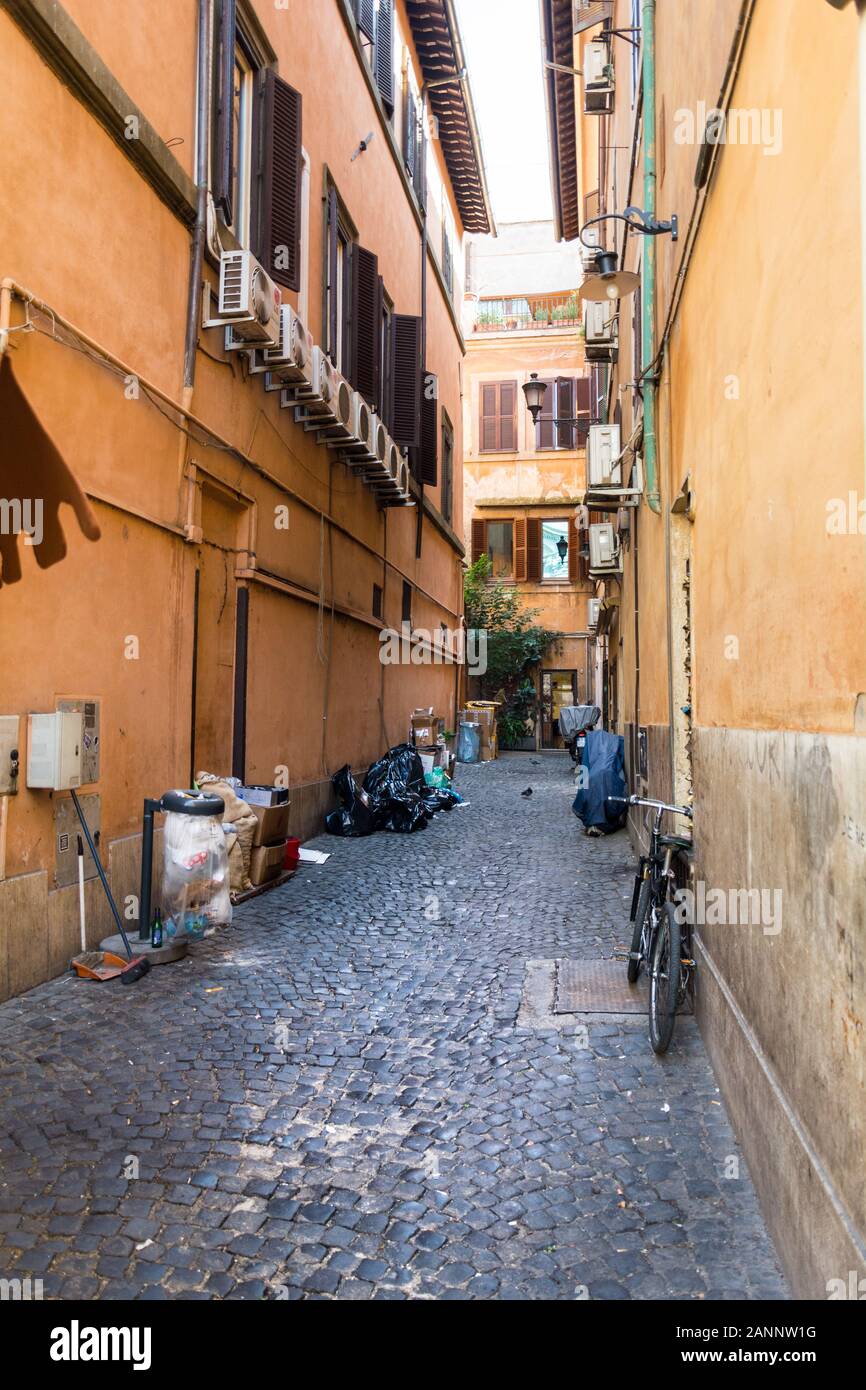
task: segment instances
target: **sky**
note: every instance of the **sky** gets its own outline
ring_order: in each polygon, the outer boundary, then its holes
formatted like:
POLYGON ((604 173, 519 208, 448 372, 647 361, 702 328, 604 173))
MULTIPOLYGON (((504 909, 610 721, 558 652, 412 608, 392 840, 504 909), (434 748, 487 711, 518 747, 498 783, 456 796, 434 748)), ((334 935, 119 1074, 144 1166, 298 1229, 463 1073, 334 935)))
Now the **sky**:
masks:
POLYGON ((539 0, 455 0, 485 157, 487 176, 496 222, 552 218, 547 135, 541 63, 539 0))

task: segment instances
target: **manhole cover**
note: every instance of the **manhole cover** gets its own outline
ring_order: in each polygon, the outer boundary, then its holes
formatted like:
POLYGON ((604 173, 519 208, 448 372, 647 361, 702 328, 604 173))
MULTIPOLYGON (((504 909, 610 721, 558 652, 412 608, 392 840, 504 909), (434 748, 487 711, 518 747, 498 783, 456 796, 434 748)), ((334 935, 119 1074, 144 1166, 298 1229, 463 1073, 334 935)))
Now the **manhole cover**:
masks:
MULTIPOLYGON (((598 960, 582 961, 565 959, 556 962, 556 986, 553 1012, 558 1014, 567 1013, 615 1013, 644 1015, 648 1013, 649 990, 646 972, 642 971, 637 984, 633 986, 628 983, 626 975, 626 962, 622 960, 598 960)), ((688 998, 678 1013, 691 1013, 691 1004, 688 998)))

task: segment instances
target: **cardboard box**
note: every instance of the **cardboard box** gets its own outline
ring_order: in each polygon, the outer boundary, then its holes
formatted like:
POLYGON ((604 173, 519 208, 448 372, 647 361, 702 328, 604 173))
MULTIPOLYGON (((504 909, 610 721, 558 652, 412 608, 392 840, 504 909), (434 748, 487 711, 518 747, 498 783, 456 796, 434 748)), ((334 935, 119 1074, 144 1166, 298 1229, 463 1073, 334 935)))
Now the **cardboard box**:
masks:
POLYGON ((252 843, 255 847, 276 845, 287 840, 291 803, 285 802, 279 805, 265 806, 250 803, 250 809, 256 817, 257 824, 252 843))
POLYGON ((250 869, 250 878, 253 885, 258 886, 271 881, 279 876, 282 870, 286 852, 286 842, 284 839, 281 843, 267 846, 254 847, 251 854, 250 869))
POLYGON ((492 750, 492 756, 496 757, 497 745, 496 706, 492 704, 488 705, 475 704, 466 706, 465 717, 468 722, 473 722, 479 724, 480 740, 480 746, 483 754, 485 749, 492 750))
POLYGON ((438 731, 438 720, 434 717, 433 706, 425 709, 415 709, 410 717, 410 741, 417 747, 427 747, 435 743, 438 731))
POLYGON ((280 805, 289 801, 289 792, 288 788, 255 784, 238 786, 235 790, 237 795, 251 805, 272 806, 280 805))

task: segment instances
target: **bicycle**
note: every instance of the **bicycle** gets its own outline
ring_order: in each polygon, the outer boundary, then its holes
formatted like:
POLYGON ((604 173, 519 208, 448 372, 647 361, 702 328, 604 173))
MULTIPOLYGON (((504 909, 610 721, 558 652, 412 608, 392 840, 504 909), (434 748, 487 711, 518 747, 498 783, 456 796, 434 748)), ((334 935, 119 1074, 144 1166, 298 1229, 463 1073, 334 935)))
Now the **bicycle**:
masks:
POLYGON ((634 925, 627 966, 627 977, 630 984, 637 983, 642 966, 646 967, 650 981, 649 1024, 650 1041, 655 1053, 662 1054, 668 1049, 673 1034, 677 1011, 684 1001, 695 962, 691 957, 688 923, 683 934, 673 898, 674 882, 672 863, 675 850, 691 848, 691 839, 678 835, 662 835, 661 824, 665 812, 692 819, 692 809, 633 795, 627 798, 611 797, 609 802, 625 806, 643 806, 655 809, 649 854, 641 857, 633 895, 630 918, 634 925))

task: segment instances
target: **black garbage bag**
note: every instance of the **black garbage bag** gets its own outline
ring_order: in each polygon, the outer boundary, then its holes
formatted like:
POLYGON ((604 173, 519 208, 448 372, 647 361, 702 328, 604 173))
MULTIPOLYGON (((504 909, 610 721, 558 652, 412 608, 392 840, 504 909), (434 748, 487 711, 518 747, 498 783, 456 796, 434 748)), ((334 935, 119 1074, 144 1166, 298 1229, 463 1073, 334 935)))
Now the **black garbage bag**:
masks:
POLYGON ((439 788, 426 786, 422 799, 426 808, 431 815, 442 810, 449 810, 458 803, 458 798, 450 789, 443 787, 439 788))
POLYGON ((350 767, 347 763, 332 776, 332 782, 340 803, 339 807, 326 816, 325 823, 328 832, 342 837, 363 836, 370 834, 375 829, 373 813, 365 794, 359 791, 352 776, 350 767))
POLYGON ((624 772, 624 737, 604 731, 589 731, 586 736, 586 744, 583 755, 581 772, 585 781, 576 795, 572 808, 574 813, 583 823, 586 828, 593 826, 605 833, 611 833, 622 825, 622 814, 613 808, 608 809, 606 802, 607 797, 623 797, 627 796, 624 772))
POLYGON ((364 779, 363 788, 369 799, 375 829, 384 829, 402 833, 410 833, 425 827, 433 811, 425 802, 426 787, 422 763, 414 747, 408 743, 392 747, 386 754, 371 765, 364 779))

